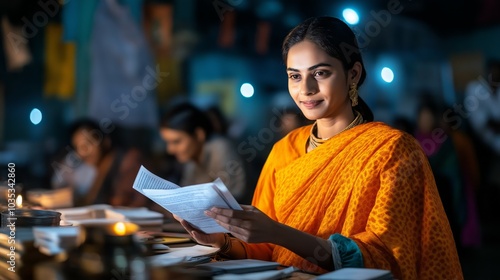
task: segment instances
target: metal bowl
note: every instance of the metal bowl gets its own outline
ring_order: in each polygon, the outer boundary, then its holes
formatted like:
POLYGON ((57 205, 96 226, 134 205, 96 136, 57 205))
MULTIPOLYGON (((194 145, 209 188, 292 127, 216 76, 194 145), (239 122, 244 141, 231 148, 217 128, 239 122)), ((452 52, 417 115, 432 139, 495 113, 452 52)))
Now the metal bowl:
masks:
POLYGON ((13 224, 17 227, 47 226, 59 226, 60 222, 61 213, 54 211, 43 210, 25 209, 19 209, 11 211, 7 210, 1 212, 1 227, 7 227, 13 224))

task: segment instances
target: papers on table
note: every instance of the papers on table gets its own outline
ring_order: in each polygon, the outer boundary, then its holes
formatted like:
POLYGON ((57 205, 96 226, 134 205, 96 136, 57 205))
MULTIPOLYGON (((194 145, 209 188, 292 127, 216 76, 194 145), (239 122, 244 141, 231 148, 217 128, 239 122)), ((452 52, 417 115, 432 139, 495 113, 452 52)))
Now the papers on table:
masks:
POLYGON ((141 230, 153 230, 160 231, 163 224, 164 215, 158 212, 152 211, 144 207, 140 208, 123 208, 119 207, 117 208, 113 208, 112 211, 119 214, 123 215, 126 219, 140 226, 141 230))
POLYGON ((195 227, 206 233, 228 232, 227 230, 220 226, 211 218, 205 215, 204 211, 213 207, 228 208, 238 210, 243 210, 221 180, 217 179, 211 183, 180 187, 175 184, 157 176, 149 171, 142 165, 134 182, 133 188, 158 204, 170 212, 189 222, 195 227))
POLYGON ((360 268, 343 268, 336 271, 324 274, 316 278, 318 280, 392 280, 393 278, 392 273, 387 270, 376 269, 360 268))
POLYGON ((54 210, 61 213, 61 219, 74 225, 97 224, 107 224, 111 223, 127 221, 125 215, 115 212, 110 205, 102 204, 96 204, 98 205, 93 205, 81 207, 58 209, 54 210))
POLYGON ((188 262, 192 262, 198 258, 212 255, 216 253, 219 249, 211 247, 200 245, 193 245, 195 246, 176 248, 170 248, 168 253, 148 257, 148 260, 152 266, 169 266, 188 262))
POLYGON ((227 273, 228 274, 217 275, 212 278, 215 280, 231 280, 235 279, 244 280, 271 280, 284 279, 291 275, 293 272, 299 270, 294 267, 288 267, 288 268, 277 270, 270 270, 258 272, 254 272, 241 274, 227 273))
POLYGON ((34 240, 32 228, 26 227, 16 227, 15 234, 15 243, 12 243, 13 237, 11 236, 12 232, 9 228, 5 227, 0 228, 0 279, 5 280, 22 280, 21 275, 19 272, 19 268, 24 266, 25 264, 32 263, 34 259, 30 249, 34 240), (12 269, 14 263, 10 261, 15 257, 15 272, 8 271, 9 268, 12 269), (15 248, 15 250, 11 250, 11 246, 15 248))
POLYGON ((209 256, 214 254, 218 252, 219 250, 220 249, 208 246, 198 245, 188 247, 170 248, 170 252, 166 255, 171 258, 182 257, 192 257, 209 256))
POLYGON ((45 189, 38 189, 28 190, 26 193, 27 197, 26 200, 32 203, 38 204, 42 207, 47 208, 58 208, 69 207, 73 206, 73 190, 68 187, 63 188, 49 190, 45 189))
POLYGON ((117 213, 121 214, 128 218, 131 221, 136 221, 139 223, 152 220, 159 220, 163 221, 163 216, 162 214, 158 212, 152 211, 144 207, 138 208, 128 208, 116 207, 112 209, 112 210, 117 213))
POLYGON ((61 219, 73 225, 98 224, 106 224, 118 222, 129 221, 138 225, 143 230, 161 230, 163 222, 163 214, 150 210, 144 207, 136 208, 115 207, 105 204, 97 204, 88 206, 71 208, 56 209, 56 211, 61 213, 61 219))
POLYGON ((229 273, 240 274, 270 270, 276 270, 280 264, 276 262, 265 261, 253 259, 241 259, 239 260, 233 260, 223 261, 197 265, 197 267, 211 271, 214 275, 217 274, 222 274, 229 273))
POLYGON ((128 221, 137 224, 143 231, 145 226, 149 228, 156 225, 156 230, 161 230, 161 226, 163 222, 163 214, 152 211, 146 208, 115 208, 106 204, 97 204, 83 207, 67 208, 53 210, 61 213, 61 224, 66 223, 73 226, 49 227, 33 227, 33 231, 35 239, 35 244, 43 254, 53 255, 61 252, 76 246, 79 229, 78 225, 110 224, 111 223, 128 221))
POLYGON ((78 246, 78 242, 79 228, 77 227, 69 226, 67 227, 33 227, 34 241, 34 246, 39 248, 41 252, 47 255, 54 255, 73 248, 78 246))

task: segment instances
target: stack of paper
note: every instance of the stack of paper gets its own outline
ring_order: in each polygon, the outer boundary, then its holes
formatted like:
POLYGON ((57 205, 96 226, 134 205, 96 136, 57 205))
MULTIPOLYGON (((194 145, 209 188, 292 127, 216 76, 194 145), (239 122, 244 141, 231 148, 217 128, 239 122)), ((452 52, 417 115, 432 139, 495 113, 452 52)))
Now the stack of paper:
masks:
POLYGON ((175 184, 157 176, 150 172, 142 165, 134 182, 133 188, 138 191, 170 212, 187 221, 195 227, 206 233, 228 232, 224 228, 216 223, 215 220, 205 215, 204 211, 213 208, 211 207, 228 208, 238 210, 243 210, 238 203, 221 180, 217 179, 211 183, 180 187, 175 184))
POLYGON ((50 256, 69 250, 78 246, 78 240, 79 228, 77 227, 69 226, 67 227, 33 227, 34 240, 34 245, 43 253, 50 256))
POLYGON ((163 214, 158 212, 152 211, 144 207, 140 208, 113 208, 112 211, 119 214, 124 216, 128 220, 135 224, 139 225, 141 230, 154 231, 161 231, 163 223, 163 214))
POLYGON ((32 246, 33 236, 32 228, 24 227, 18 227, 15 229, 14 236, 10 228, 0 228, 0 279, 17 280, 22 278, 20 272, 21 267, 30 261, 30 255, 29 253, 32 246))
POLYGON ((213 279, 216 280, 231 280, 235 279, 242 280, 274 280, 283 279, 287 278, 292 275, 292 273, 298 270, 297 268, 293 267, 288 267, 283 269, 277 270, 270 270, 258 272, 245 273, 243 274, 228 273, 214 276, 213 279))
POLYGON ((175 248, 170 248, 168 253, 159 255, 150 256, 148 259, 150 265, 155 266, 163 267, 180 264, 181 263, 192 263, 199 260, 201 258, 210 256, 216 253, 220 249, 207 246, 199 245, 194 245, 194 246, 175 248))
POLYGON ((38 204, 45 208, 56 208, 73 207, 73 190, 68 187, 65 188, 53 189, 49 190, 45 189, 39 189, 29 190, 26 192, 27 196, 27 200, 32 203, 38 204))
POLYGON ((126 217, 123 215, 114 211, 110 205, 103 204, 95 205, 81 207, 60 209, 54 210, 61 213, 61 219, 74 225, 97 224, 107 224, 111 223, 127 221, 126 217))
POLYGON ((360 268, 343 268, 336 271, 324 274, 316 278, 318 280, 394 280, 393 276, 391 272, 387 270, 376 269, 360 268))
POLYGON ((216 262, 209 262, 211 263, 197 265, 197 267, 202 269, 211 271, 213 275, 224 274, 228 273, 235 274, 243 274, 263 271, 272 270, 276 270, 280 264, 276 262, 258 260, 254 259, 241 259, 239 260, 232 260, 216 262))
POLYGON ((105 204, 97 204, 88 206, 71 208, 56 209, 55 211, 61 212, 61 219, 73 225, 98 224, 106 224, 118 222, 129 221, 139 226, 141 230, 156 231, 161 231, 163 223, 163 214, 150 210, 144 207, 135 208, 115 207, 105 204))

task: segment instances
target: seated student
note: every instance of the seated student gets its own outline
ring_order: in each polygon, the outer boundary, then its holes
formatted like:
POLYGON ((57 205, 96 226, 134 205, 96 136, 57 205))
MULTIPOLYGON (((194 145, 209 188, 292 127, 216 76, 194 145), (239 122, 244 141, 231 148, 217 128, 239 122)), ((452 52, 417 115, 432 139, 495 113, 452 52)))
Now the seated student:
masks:
POLYGON ((244 200, 246 193, 246 174, 243 162, 236 152, 236 150, 228 139, 221 135, 213 133, 211 124, 207 116, 199 109, 193 105, 188 103, 181 103, 169 110, 164 116, 161 122, 160 135, 166 143, 166 148, 168 153, 174 155, 179 162, 183 164, 183 170, 179 185, 184 186, 211 182, 218 178, 222 180, 235 198, 239 201, 244 200))
POLYGON ((275 144, 262 170, 253 199, 252 206, 244 206, 242 211, 214 208, 205 212, 233 235, 223 233, 205 234, 195 229, 187 222, 177 218, 197 242, 219 248, 219 253, 228 258, 249 258, 275 261, 287 266, 294 266, 313 273, 323 273, 345 267, 364 267, 390 270, 396 279, 463 279, 452 233, 440 199, 429 163, 418 143, 411 135, 379 122, 373 122, 373 115, 362 99, 358 97, 358 88, 364 81, 366 74, 354 33, 343 21, 330 17, 319 17, 306 20, 289 33, 283 44, 283 57, 287 68, 289 93, 304 115, 316 123, 296 129, 275 144))
MULTIPOLYGON (((71 168, 72 179, 67 176, 61 177, 62 180, 53 180, 57 185, 70 184, 74 189, 74 198, 75 206, 81 206, 93 204, 109 204, 113 206, 121 206, 138 207, 147 206, 149 200, 143 195, 132 188, 136 176, 141 164, 143 164, 143 158, 141 153, 135 149, 124 149, 114 145, 110 135, 103 132, 97 123, 89 119, 81 119, 72 124, 69 131, 71 144, 73 149, 72 154, 65 157, 72 157, 76 154, 83 163, 77 164, 65 165, 71 168), (88 175, 84 178, 86 182, 78 182, 78 174, 86 174, 88 175)), ((66 164, 63 160, 62 164, 66 164)))

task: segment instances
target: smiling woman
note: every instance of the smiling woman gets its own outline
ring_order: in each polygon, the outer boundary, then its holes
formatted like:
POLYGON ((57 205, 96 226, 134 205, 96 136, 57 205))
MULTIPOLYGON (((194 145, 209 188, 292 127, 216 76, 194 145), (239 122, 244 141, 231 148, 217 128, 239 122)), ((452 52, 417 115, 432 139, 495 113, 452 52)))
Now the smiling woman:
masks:
POLYGON ((373 122, 372 112, 358 95, 357 90, 364 80, 366 75, 355 36, 348 26, 339 19, 328 17, 310 18, 293 29, 285 39, 283 46, 283 58, 287 66, 289 93, 305 116, 316 123, 294 130, 275 144, 261 172, 251 206, 242 206, 242 211, 214 208, 206 213, 231 233, 232 237, 222 234, 203 234, 184 221, 180 221, 198 242, 220 248, 223 255, 230 258, 249 258, 275 261, 287 266, 294 266, 313 273, 321 273, 346 267, 363 267, 390 270, 396 279, 463 279, 452 233, 437 190, 434 178, 425 154, 412 136, 379 122, 373 122))
MULTIPOLYGON (((351 108, 354 101, 349 97, 349 84, 353 91, 356 90, 362 71, 362 66, 360 62, 356 62, 349 71, 346 72, 340 60, 329 55, 325 52, 314 42, 306 40, 298 43, 290 49, 287 58, 287 70, 289 77, 288 87, 291 96, 307 118, 316 121, 313 128, 316 132, 310 135, 318 134, 318 137, 311 137, 308 151, 312 150, 315 146, 315 139, 322 140, 327 140, 345 128, 350 127, 350 123, 354 120, 359 123, 363 122, 361 114, 351 108)), ((358 103, 359 97, 356 97, 358 103)))

